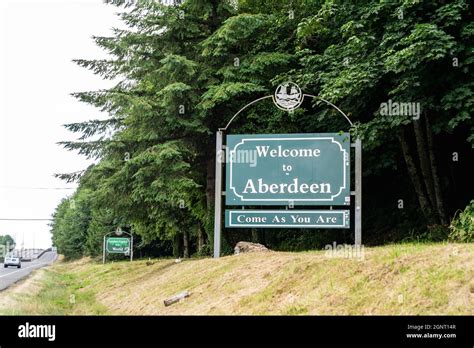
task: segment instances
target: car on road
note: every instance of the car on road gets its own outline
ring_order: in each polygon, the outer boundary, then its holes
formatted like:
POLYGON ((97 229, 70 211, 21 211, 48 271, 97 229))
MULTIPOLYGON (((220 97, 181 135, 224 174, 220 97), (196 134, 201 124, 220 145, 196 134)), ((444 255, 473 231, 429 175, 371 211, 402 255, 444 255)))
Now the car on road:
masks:
POLYGON ((6 268, 9 266, 16 266, 17 268, 21 268, 21 261, 19 257, 13 256, 6 256, 4 262, 4 268, 6 268))

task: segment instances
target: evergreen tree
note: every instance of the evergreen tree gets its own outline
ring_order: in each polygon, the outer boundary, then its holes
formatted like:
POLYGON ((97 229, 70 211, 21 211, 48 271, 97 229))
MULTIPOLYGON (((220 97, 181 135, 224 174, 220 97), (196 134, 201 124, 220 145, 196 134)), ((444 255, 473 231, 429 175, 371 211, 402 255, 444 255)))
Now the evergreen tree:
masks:
MULTIPOLYGON (((364 239, 374 244, 408 235, 408 227, 424 232, 427 226, 445 226, 456 209, 464 207, 472 198, 473 183, 465 173, 469 165, 455 170, 461 175, 456 178, 445 169, 452 165, 450 154, 439 145, 448 137, 459 146, 469 148, 474 140, 474 124, 470 112, 473 104, 472 89, 473 40, 472 7, 467 1, 351 2, 307 0, 280 2, 269 0, 242 0, 238 1, 194 0, 168 2, 112 0, 111 5, 127 7, 119 14, 128 29, 114 29, 112 37, 95 37, 95 43, 111 55, 109 60, 76 60, 78 64, 105 78, 119 81, 112 89, 75 93, 78 100, 96 106, 111 116, 107 119, 66 124, 66 128, 78 134, 78 141, 61 143, 65 148, 100 161, 86 170, 58 176, 69 181, 79 180, 79 191, 58 206, 53 223, 53 238, 59 249, 71 257, 100 254, 102 236, 118 225, 128 226, 139 242, 140 251, 152 246, 178 256, 209 253, 212 242, 215 177, 215 132, 226 125, 242 107, 260 97, 272 94, 280 83, 290 80, 299 84, 305 92, 322 97, 345 110, 356 126, 350 132, 362 138, 364 150, 364 239), (420 115, 386 116, 382 106, 389 101, 400 103, 420 103, 420 115), (463 192, 452 193, 455 179, 465 184, 463 192), (404 210, 396 209, 396 202, 402 198, 408 202, 404 210), (71 199, 80 203, 73 210, 70 206, 71 199)), ((253 105, 231 123, 228 133, 284 133, 348 131, 348 124, 337 112, 320 101, 307 98, 300 108, 289 114, 276 108, 269 99, 253 105)), ((235 241, 250 238, 268 243, 272 248, 292 250, 314 248, 334 240, 334 232, 313 234, 289 231, 235 230, 224 235, 228 252, 235 241)), ((351 234, 340 233, 342 240, 351 242, 351 234)))

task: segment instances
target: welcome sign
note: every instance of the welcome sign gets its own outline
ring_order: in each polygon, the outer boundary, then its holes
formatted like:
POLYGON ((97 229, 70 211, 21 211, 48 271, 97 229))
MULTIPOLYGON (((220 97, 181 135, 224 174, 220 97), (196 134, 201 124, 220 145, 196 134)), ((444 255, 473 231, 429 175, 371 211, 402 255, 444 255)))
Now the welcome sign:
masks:
POLYGON ((129 253, 130 249, 130 238, 125 238, 111 237, 106 239, 106 249, 108 253, 129 253))
POLYGON ((306 133, 296 134, 227 135, 226 195, 226 205, 331 205, 350 205, 350 135, 346 133, 306 133))
POLYGON ((283 111, 291 112, 299 107, 306 97, 315 99, 331 107, 344 117, 353 130, 354 125, 347 115, 334 104, 318 96, 303 93, 297 84, 286 81, 277 87, 274 94, 261 97, 247 104, 232 117, 224 128, 219 128, 216 134, 216 148, 214 224, 214 258, 220 257, 223 214, 226 228, 261 228, 348 229, 354 226, 354 243, 361 246, 362 240, 362 141, 358 139, 351 143, 350 134, 345 132, 331 133, 277 134, 227 134, 228 130, 235 118, 246 109, 257 102, 271 98, 276 106, 283 111), (354 191, 351 191, 351 148, 354 148, 354 191), (352 199, 354 206, 353 220, 349 208, 352 199), (223 177, 225 177, 225 193, 222 189, 223 177), (222 209, 225 196, 225 215, 222 209))

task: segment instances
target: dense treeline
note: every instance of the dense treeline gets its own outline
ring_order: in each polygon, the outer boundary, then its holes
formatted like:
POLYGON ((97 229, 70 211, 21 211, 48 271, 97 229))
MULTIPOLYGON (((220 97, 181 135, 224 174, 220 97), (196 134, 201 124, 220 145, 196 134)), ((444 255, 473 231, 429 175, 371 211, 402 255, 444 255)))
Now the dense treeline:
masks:
MULTIPOLYGON (((68 181, 79 180, 79 188, 73 196, 63 200, 55 212, 52 227, 53 239, 60 252, 69 257, 101 254, 103 235, 119 225, 130 230, 139 240, 137 249, 143 255, 208 255, 212 245, 215 131, 226 125, 234 113, 254 99, 272 93, 279 83, 290 80, 299 84, 306 93, 316 94, 336 104, 350 116, 355 125, 350 132, 362 139, 364 148, 363 163, 363 235, 366 245, 409 238, 446 239, 450 222, 458 209, 464 209, 473 197, 474 187, 470 173, 474 140, 474 122, 470 114, 474 102, 472 73, 474 65, 472 8, 467 1, 410 1, 396 2, 295 0, 291 2, 267 0, 222 1, 218 0, 186 0, 173 5, 150 1, 131 2, 115 0, 110 5, 124 8, 120 15, 128 30, 115 29, 113 37, 95 37, 95 42, 110 54, 111 60, 76 60, 77 64, 118 83, 112 89, 75 93, 78 100, 96 106, 110 115, 109 119, 67 124, 66 128, 79 134, 78 142, 62 142, 64 147, 100 161, 83 172, 58 175, 68 181), (409 115, 397 115, 386 107, 411 102, 420 112, 409 115)), ((307 100, 297 111, 290 114, 277 109, 267 100, 252 106, 232 124, 231 133, 274 133, 348 131, 347 123, 333 109, 307 100)), ((224 230, 224 250, 228 252, 235 242, 242 239, 261 242, 274 249, 295 250, 317 248, 331 241, 352 242, 352 231, 295 230, 269 230, 224 230)), ((472 207, 464 213, 472 217, 472 207)))

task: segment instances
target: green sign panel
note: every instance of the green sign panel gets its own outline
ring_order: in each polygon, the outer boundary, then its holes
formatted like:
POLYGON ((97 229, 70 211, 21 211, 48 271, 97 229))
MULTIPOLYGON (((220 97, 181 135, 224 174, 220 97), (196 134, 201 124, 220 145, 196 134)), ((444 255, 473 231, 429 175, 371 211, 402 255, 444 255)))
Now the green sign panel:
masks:
POLYGON ((306 133, 300 134, 227 135, 226 182, 226 205, 350 205, 350 137, 348 133, 306 133))
POLYGON ((350 228, 349 210, 226 210, 225 215, 225 227, 230 228, 253 228, 257 227, 278 228, 350 228))
POLYGON ((108 253, 119 253, 128 254, 130 250, 130 238, 125 238, 111 237, 106 239, 106 249, 108 253))

